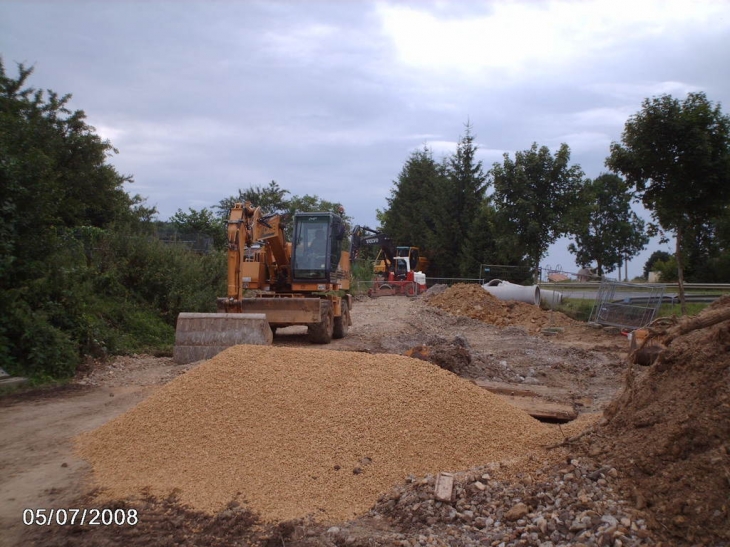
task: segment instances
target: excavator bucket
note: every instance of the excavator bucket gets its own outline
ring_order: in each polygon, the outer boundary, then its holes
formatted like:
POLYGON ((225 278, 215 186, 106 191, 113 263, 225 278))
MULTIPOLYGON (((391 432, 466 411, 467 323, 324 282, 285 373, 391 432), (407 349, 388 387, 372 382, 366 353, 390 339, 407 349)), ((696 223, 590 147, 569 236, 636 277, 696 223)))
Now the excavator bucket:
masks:
POLYGON ((273 335, 265 314, 257 313, 180 313, 177 322, 173 359, 178 365, 211 358, 228 347, 241 344, 272 345, 273 335))

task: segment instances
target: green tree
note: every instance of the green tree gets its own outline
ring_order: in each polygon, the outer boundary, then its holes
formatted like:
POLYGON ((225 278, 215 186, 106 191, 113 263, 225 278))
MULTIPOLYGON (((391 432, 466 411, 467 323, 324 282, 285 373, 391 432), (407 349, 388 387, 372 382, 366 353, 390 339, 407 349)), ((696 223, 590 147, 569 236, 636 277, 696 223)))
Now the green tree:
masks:
POLYGON ((684 295, 684 273, 685 263, 683 250, 688 232, 718 216, 730 202, 730 118, 722 113, 719 104, 715 105, 702 93, 689 93, 684 102, 667 95, 643 100, 641 110, 626 122, 620 143, 612 142, 610 155, 606 160, 607 167, 625 176, 629 184, 634 187, 660 230, 674 233, 676 241, 675 255, 682 313, 686 311, 684 295))
POLYGON ((659 280, 663 283, 672 283, 678 281, 678 270, 675 256, 671 255, 666 261, 659 260, 654 263, 653 267, 659 274, 659 280))
POLYGON ((711 225, 713 229, 712 233, 713 239, 712 251, 706 263, 698 268, 702 273, 702 277, 697 281, 710 282, 725 283, 730 281, 730 206, 725 208, 721 214, 712 220, 711 225))
POLYGON ((1 238, 0 276, 0 364, 11 370, 40 375, 70 375, 80 358, 78 335, 86 309, 83 288, 88 286, 85 270, 88 259, 77 237, 78 230, 104 230, 118 223, 128 223, 142 200, 131 198, 123 188, 132 178, 120 174, 107 161, 109 155, 116 152, 109 142, 101 139, 87 123, 83 110, 71 111, 67 108, 70 95, 61 96, 51 91, 46 93, 26 86, 33 69, 18 64, 18 77, 9 77, 0 59, 0 233, 1 238))
POLYGON ((200 210, 196 210, 189 208, 187 214, 180 209, 168 220, 180 234, 193 234, 197 236, 204 236, 213 240, 213 246, 217 249, 223 249, 227 243, 226 226, 225 220, 215 214, 212 210, 205 208, 200 210))
POLYGON ((484 199, 475 218, 470 236, 465 240, 461 248, 462 254, 471 256, 473 267, 465 273, 465 277, 478 277, 483 280, 500 279, 514 283, 520 283, 529 282, 533 276, 525 256, 519 251, 520 247, 509 229, 500 224, 501 218, 491 204, 488 199, 484 199), (489 268, 482 270, 483 265, 489 268))
POLYGON ((66 106, 71 95, 60 96, 50 90, 46 98, 43 92, 25 86, 34 69, 19 65, 17 79, 8 76, 0 59, 0 206, 3 212, 0 222, 6 259, 12 256, 15 275, 37 271, 31 264, 44 259, 44 253, 53 249, 53 244, 47 236, 59 229, 80 226, 107 227, 116 222, 129 220, 132 200, 122 187, 132 179, 119 174, 107 161, 107 156, 117 152, 109 142, 100 139, 86 123, 84 111, 69 111, 66 106), (26 245, 33 240, 35 245, 26 245))
POLYGON ((643 278, 647 280, 650 272, 655 271, 655 265, 659 262, 667 263, 671 257, 671 255, 665 251, 658 250, 652 253, 649 258, 646 262, 643 268, 643 278))
POLYGON ((387 199, 388 207, 378 215, 383 229, 397 245, 417 246, 432 259, 439 253, 435 245, 436 218, 444 214, 442 206, 434 196, 445 183, 445 174, 443 166, 435 161, 431 150, 428 146, 424 147, 411 153, 394 183, 390 195, 387 199))
MULTIPOLYGON (((453 228, 442 233, 443 236, 451 237, 450 249, 454 252, 453 262, 458 268, 458 274, 462 277, 472 277, 478 272, 480 261, 475 255, 481 245, 489 243, 484 241, 485 234, 476 233, 476 224, 488 185, 487 175, 483 171, 482 162, 475 159, 478 148, 475 142, 476 136, 471 133, 471 125, 467 122, 465 135, 458 142, 456 151, 448 160, 446 195, 442 197, 446 210, 439 218, 448 221, 453 228)), ((483 223, 484 218, 478 220, 483 223)))
POLYGON ((584 175, 579 165, 570 165, 570 150, 567 144, 562 144, 554 156, 546 146, 539 147, 535 142, 530 149, 516 153, 514 161, 505 153, 502 164, 495 163, 490 173, 493 178, 494 190, 493 199, 500 218, 500 224, 512 232, 521 253, 528 257, 531 268, 535 271, 551 244, 570 230, 568 214, 576 204, 584 175))
POLYGON ((594 180, 587 180, 579 190, 578 202, 570 214, 572 226, 571 230, 576 242, 569 245, 568 250, 576 256, 576 264, 582 266, 591 265, 595 260, 600 277, 620 268, 624 261, 637 255, 646 245, 649 239, 644 230, 644 222, 632 211, 630 206, 632 195, 628 190, 627 184, 619 176, 612 174, 601 174, 594 180))
POLYGON ((477 148, 471 126, 467 122, 465 135, 460 137, 455 153, 438 164, 435 160, 431 150, 426 146, 410 155, 402 169, 388 199, 388 207, 382 214, 384 231, 399 245, 418 246, 430 260, 430 273, 440 277, 476 276, 478 272, 479 261, 476 257, 484 235, 475 233, 475 224, 478 220, 488 183, 480 161, 476 160, 477 148))
POLYGON ((265 212, 271 214, 285 212, 288 208, 289 201, 286 197, 290 192, 280 187, 277 182, 272 180, 267 187, 256 186, 252 186, 245 190, 238 189, 238 194, 221 200, 214 208, 218 210, 218 214, 222 219, 227 219, 230 210, 237 203, 244 203, 248 200, 254 207, 260 207, 265 212))

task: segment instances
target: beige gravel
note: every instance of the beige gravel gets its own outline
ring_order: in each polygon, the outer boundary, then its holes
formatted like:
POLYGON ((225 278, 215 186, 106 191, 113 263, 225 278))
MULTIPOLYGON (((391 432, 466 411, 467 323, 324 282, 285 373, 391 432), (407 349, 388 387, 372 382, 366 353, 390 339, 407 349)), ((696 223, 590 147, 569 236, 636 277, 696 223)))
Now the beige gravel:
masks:
POLYGON ((94 479, 108 497, 129 498, 146 489, 161 497, 175 491, 182 501, 200 510, 215 512, 234 499, 246 503, 266 520, 284 520, 311 515, 324 522, 350 518, 371 508, 380 494, 407 476, 452 471, 512 458, 561 438, 559 430, 541 423, 492 394, 430 363, 401 356, 280 347, 235 346, 177 378, 130 411, 94 431, 77 437, 76 451, 93 464, 94 479))

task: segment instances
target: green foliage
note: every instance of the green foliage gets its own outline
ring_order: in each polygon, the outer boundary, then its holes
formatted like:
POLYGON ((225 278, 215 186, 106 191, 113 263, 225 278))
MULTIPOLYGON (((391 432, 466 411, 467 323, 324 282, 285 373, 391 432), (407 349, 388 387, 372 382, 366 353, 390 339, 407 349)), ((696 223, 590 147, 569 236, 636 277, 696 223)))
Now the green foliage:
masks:
POLYGON ((730 198, 730 117, 721 113, 720 106, 708 101, 704 93, 689 93, 683 103, 668 95, 642 101, 642 110, 627 121, 622 137, 622 143, 612 143, 610 156, 605 160, 608 167, 626 176, 628 181, 639 193, 646 208, 650 210, 663 229, 675 230, 716 215, 727 205, 730 198))
POLYGON ((368 290, 372 287, 373 277, 373 260, 369 259, 357 259, 352 262, 351 277, 351 294, 361 296, 366 295, 368 290))
POLYGON ((561 312, 573 319, 578 321, 587 322, 590 318, 594 303, 594 299, 570 298, 564 298, 559 306, 555 307, 554 310, 561 312))
POLYGON ((430 260, 430 273, 440 277, 477 276, 480 262, 478 252, 491 243, 491 230, 477 233, 477 223, 482 228, 490 222, 484 215, 484 196, 489 183, 483 171, 481 162, 476 160, 477 145, 468 123, 465 135, 461 137, 454 154, 440 163, 435 162, 431 151, 427 146, 412 153, 402 169, 388 199, 388 209, 379 213, 384 230, 396 244, 419 247, 430 260))
POLYGON ((697 241, 704 236, 697 230, 703 230, 730 206, 730 118, 721 112, 720 106, 708 101, 704 93, 690 93, 682 102, 668 95, 643 100, 641 111, 631 117, 625 125, 621 143, 612 143, 610 156, 606 160, 606 165, 611 169, 624 175, 631 186, 635 188, 660 229, 674 232, 677 243, 675 258, 677 263, 680 297, 683 301, 683 281, 688 238, 697 241))
POLYGON ((730 281, 730 251, 726 250, 723 253, 715 257, 709 258, 703 269, 698 272, 697 277, 701 279, 702 282, 713 283, 726 283, 730 281))
POLYGON ((278 183, 272 180, 267 187, 256 186, 252 186, 245 190, 238 189, 238 194, 221 200, 214 208, 218 209, 218 216, 224 220, 228 218, 229 211, 237 203, 244 203, 248 201, 255 207, 260 207, 265 213, 282 213, 287 211, 288 207, 288 201, 285 196, 290 192, 279 187, 278 183))
POLYGON ((659 260, 654 262, 653 267, 653 271, 659 272, 659 281, 662 283, 674 283, 678 281, 678 273, 676 257, 671 255, 666 261, 659 260))
MULTIPOLYGON (((0 366, 11 373, 30 376, 36 381, 73 376, 77 364, 87 355, 101 356, 171 346, 178 311, 211 311, 224 287, 225 259, 223 252, 200 256, 183 248, 170 247, 152 237, 155 209, 146 207, 141 196, 130 197, 123 188, 131 179, 118 173, 106 160, 115 151, 109 142, 101 140, 85 122, 83 111, 71 112, 65 107, 70 97, 37 91, 25 85, 33 70, 20 65, 18 78, 9 77, 0 63, 0 251, 0 366)), ((191 212, 187 220, 197 220, 191 212)))
POLYGON ((550 245, 570 230, 568 214, 577 202, 579 191, 582 185, 583 173, 579 165, 570 165, 570 149, 563 143, 553 157, 547 146, 539 147, 535 142, 530 149, 516 153, 514 161, 506 153, 502 164, 495 163, 491 171, 495 191, 493 197, 499 218, 499 224, 506 230, 513 234, 516 245, 530 262, 532 268, 537 268, 541 259, 545 256, 550 245))
POLYGON ((644 231, 644 222, 630 208, 632 196, 625 182, 618 175, 602 174, 593 181, 589 180, 580 188, 576 205, 569 213, 572 226, 571 231, 575 237, 575 244, 571 243, 567 249, 576 256, 576 264, 586 267, 596 262, 599 276, 611 272, 622 266, 624 260, 632 258, 641 252, 649 240, 644 231))
POLYGON ((491 230, 478 234, 476 225, 478 221, 481 228, 488 228, 489 217, 484 212, 484 196, 489 184, 481 162, 476 160, 477 145, 471 131, 471 125, 467 123, 465 135, 459 140, 456 151, 447 161, 447 179, 446 193, 443 197, 447 214, 437 217, 449 222, 453 228, 442 231, 442 236, 451 236, 448 249, 453 251, 453 258, 449 260, 449 265, 453 264, 449 276, 472 277, 479 271, 480 260, 473 252, 491 243, 491 230))
POLYGON ((225 248, 227 243, 226 228, 226 221, 211 210, 206 208, 200 210, 196 210, 189 208, 187 214, 180 209, 168 220, 180 235, 204 236, 211 239, 215 249, 221 249, 225 248))
POLYGON ((647 281, 649 272, 655 271, 655 264, 658 262, 667 262, 672 256, 667 252, 659 250, 652 253, 649 258, 646 262, 643 269, 643 279, 647 281))
POLYGON ((436 240, 436 234, 438 219, 445 214, 441 203, 437 196, 445 192, 446 178, 445 167, 434 160, 431 150, 425 145, 422 150, 416 150, 409 156, 391 190, 391 196, 387 198, 388 208, 380 213, 382 228, 397 245, 419 247, 434 263, 433 271, 443 273, 438 266, 440 262, 446 262, 440 258, 446 255, 448 244, 436 240))

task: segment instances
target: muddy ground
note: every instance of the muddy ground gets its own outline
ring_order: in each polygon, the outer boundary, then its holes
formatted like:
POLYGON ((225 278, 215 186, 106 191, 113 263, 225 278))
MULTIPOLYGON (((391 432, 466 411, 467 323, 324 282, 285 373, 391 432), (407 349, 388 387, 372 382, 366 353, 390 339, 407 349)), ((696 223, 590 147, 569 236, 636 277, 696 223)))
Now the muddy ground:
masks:
MULTIPOLYGON (((384 297, 357 301, 352 313, 353 326, 346 338, 334 341, 321 349, 361 351, 373 353, 403 353, 418 346, 446 349, 445 354, 458 356, 445 365, 464 377, 554 387, 561 401, 571 404, 581 413, 601 412, 619 391, 626 371, 627 338, 567 320, 560 314, 545 313, 510 326, 497 327, 480 320, 453 314, 428 304, 422 298, 384 297)), ((30 508, 75 507, 87 500, 91 490, 89 466, 73 454, 73 438, 79 433, 96 428, 139 403, 170 380, 196 365, 175 365, 170 358, 139 356, 120 357, 108 363, 96 363, 73 383, 61 388, 11 395, 0 398, 0 518, 0 545, 75 545, 67 530, 54 533, 40 533, 37 527, 23 525, 23 510, 30 508)), ((189 528, 190 537, 199 537, 190 544, 230 545, 235 543, 224 534, 248 524, 249 514, 234 507, 226 517, 216 516, 223 539, 204 535, 211 523, 195 527, 196 518, 175 505, 173 500, 149 500, 144 501, 148 510, 156 515, 153 523, 138 528, 139 539, 128 538, 130 543, 142 543, 170 528, 189 528)), ((277 331, 274 345, 309 347, 305 328, 291 327, 277 331)), ((368 523, 367 518, 352 527, 354 538, 367 537, 386 525, 380 520, 368 523)), ((287 530, 269 531, 262 534, 259 544, 283 545, 287 530)))

